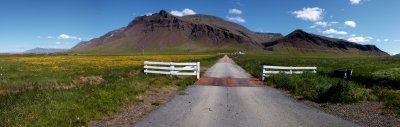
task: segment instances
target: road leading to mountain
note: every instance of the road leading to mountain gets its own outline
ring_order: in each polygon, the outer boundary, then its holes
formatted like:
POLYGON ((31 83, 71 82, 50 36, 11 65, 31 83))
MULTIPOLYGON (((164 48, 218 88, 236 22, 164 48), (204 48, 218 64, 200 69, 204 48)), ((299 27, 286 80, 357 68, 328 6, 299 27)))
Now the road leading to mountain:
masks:
POLYGON ((250 87, 253 86, 258 86, 250 79, 250 75, 237 65, 229 58, 226 56, 206 72, 206 81, 202 77, 203 82, 197 83, 186 90, 184 94, 177 95, 170 101, 163 105, 158 109, 148 115, 134 126, 140 127, 144 126, 149 127, 189 127, 193 126, 200 127, 241 127, 245 126, 282 127, 305 126, 310 127, 342 127, 359 126, 350 122, 308 106, 296 100, 283 95, 280 91, 270 87, 250 87), (231 87, 230 83, 237 83, 236 87, 231 87), (241 81, 246 79, 250 82, 241 81), (234 81, 229 80, 238 80, 238 82, 234 81))

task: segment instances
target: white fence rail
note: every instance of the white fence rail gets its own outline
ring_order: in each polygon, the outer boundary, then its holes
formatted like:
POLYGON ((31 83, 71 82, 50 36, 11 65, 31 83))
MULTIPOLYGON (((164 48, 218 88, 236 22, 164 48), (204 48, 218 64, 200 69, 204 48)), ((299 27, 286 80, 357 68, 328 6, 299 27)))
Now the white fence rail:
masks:
POLYGON ((295 67, 277 66, 270 66, 264 65, 263 68, 262 76, 262 80, 265 80, 266 77, 268 77, 273 74, 277 74, 281 73, 286 74, 303 74, 305 72, 316 73, 317 67, 295 67))
POLYGON ((146 74, 150 73, 157 74, 174 75, 190 75, 197 76, 197 79, 201 78, 200 77, 200 62, 192 62, 184 63, 166 62, 155 62, 145 61, 144 64, 144 73, 146 74))

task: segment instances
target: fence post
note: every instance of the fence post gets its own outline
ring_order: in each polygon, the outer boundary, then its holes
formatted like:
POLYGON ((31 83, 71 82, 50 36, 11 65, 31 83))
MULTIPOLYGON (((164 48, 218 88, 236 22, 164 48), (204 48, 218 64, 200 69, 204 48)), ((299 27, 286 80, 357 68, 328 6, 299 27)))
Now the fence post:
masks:
POLYGON ((197 62, 197 72, 196 70, 197 75, 197 79, 200 79, 200 62, 197 62))
POLYGON ((266 80, 265 79, 264 75, 264 71, 265 69, 263 64, 262 69, 262 81, 266 80))
MULTIPOLYGON (((313 73, 317 73, 315 68, 313 71, 313 73)), ((314 67, 316 68, 315 65, 314 67)))
POLYGON ((171 78, 174 72, 174 67, 172 62, 170 62, 170 76, 171 78))
POLYGON ((292 69, 293 69, 291 65, 290 68, 290 72, 288 73, 293 74, 292 69))
POLYGON ((147 69, 148 71, 146 61, 144 61, 145 67, 144 73, 147 75, 147 69))

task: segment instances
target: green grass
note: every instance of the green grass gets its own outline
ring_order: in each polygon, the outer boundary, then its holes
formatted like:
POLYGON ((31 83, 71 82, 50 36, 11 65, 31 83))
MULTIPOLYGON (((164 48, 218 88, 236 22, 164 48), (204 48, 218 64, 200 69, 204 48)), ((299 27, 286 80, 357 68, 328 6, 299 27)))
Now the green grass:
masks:
POLYGON ((0 56, 0 89, 17 89, 25 87, 44 86, 52 86, 56 84, 70 84, 74 80, 87 76, 103 76, 114 71, 128 70, 134 70, 139 66, 143 65, 143 61, 147 60, 150 61, 196 61, 199 59, 205 58, 204 55, 147 55, 115 56, 111 55, 101 56, 51 56, 35 55, 33 56, 0 56))
POLYGON ((353 75, 351 80, 365 86, 369 87, 378 86, 382 86, 396 88, 400 88, 400 73, 397 71, 400 67, 400 58, 390 57, 359 57, 337 56, 302 56, 280 55, 246 55, 240 56, 233 57, 241 66, 245 68, 252 73, 252 74, 260 79, 261 75, 262 65, 291 66, 314 66, 318 67, 318 74, 332 77, 333 70, 341 68, 349 68, 353 69, 353 75))
POLYGON ((332 103, 353 103, 365 100, 376 100, 385 102, 385 107, 389 109, 393 109, 400 113, 400 93, 398 89, 400 88, 400 75, 399 71, 400 65, 400 59, 392 57, 365 57, 343 56, 320 56, 316 55, 312 56, 302 56, 280 55, 273 54, 267 55, 251 54, 253 55, 237 55, 231 56, 235 61, 254 76, 261 79, 262 65, 289 66, 314 66, 318 67, 318 73, 314 74, 308 73, 300 75, 291 75, 279 74, 268 77, 266 81, 269 85, 290 91, 294 96, 300 96, 306 99, 321 103, 329 102, 332 103), (348 79, 341 79, 333 76, 333 70, 338 69, 339 68, 353 68, 353 76, 348 79))
MULTIPOLYGON (((103 118, 121 110, 125 105, 136 103, 142 101, 137 99, 138 95, 150 90, 157 90, 173 86, 177 86, 182 89, 189 85, 193 84, 196 79, 194 76, 186 77, 171 77, 164 75, 156 75, 150 74, 146 75, 142 73, 142 66, 137 65, 128 67, 112 67, 104 69, 98 69, 82 65, 84 69, 86 67, 96 75, 100 75, 105 81, 97 85, 83 84, 67 89, 44 89, 38 84, 40 80, 45 81, 47 77, 53 77, 53 79, 57 79, 73 80, 73 78, 66 78, 62 76, 74 75, 73 71, 70 73, 58 72, 61 74, 56 74, 52 73, 48 74, 44 72, 32 80, 37 80, 33 88, 17 93, 0 94, 0 126, 4 127, 15 126, 86 126, 91 121, 103 118)), ((221 56, 214 56, 212 57, 196 60, 201 62, 202 67, 209 67, 221 56)), ((18 78, 25 76, 21 73, 15 73, 13 77, 18 78)), ((13 66, 17 67, 26 65, 13 64, 7 65, 7 69, 13 66)), ((32 82, 29 78, 19 81, 22 83, 32 82)), ((83 74, 91 75, 91 73, 85 73, 83 74)), ((11 87, 2 87, 6 89, 11 87)), ((4 62, 0 65, 5 65, 4 62)), ((39 68, 42 66, 35 66, 39 68)))

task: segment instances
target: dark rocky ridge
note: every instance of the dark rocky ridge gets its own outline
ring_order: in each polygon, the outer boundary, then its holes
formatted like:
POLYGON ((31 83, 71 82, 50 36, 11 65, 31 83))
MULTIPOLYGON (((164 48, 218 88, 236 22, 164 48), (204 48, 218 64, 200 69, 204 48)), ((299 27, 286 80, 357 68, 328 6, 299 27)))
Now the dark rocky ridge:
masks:
POLYGON ((226 47, 233 47, 242 48, 242 46, 249 49, 255 49, 262 50, 261 42, 269 41, 270 39, 261 36, 235 23, 229 22, 214 16, 200 15, 193 15, 180 17, 174 16, 162 10, 158 13, 148 16, 137 17, 125 27, 110 32, 98 38, 86 42, 82 42, 73 48, 71 49, 74 51, 101 51, 118 50, 122 49, 117 45, 124 45, 123 49, 130 50, 137 50, 144 49, 159 50, 178 49, 185 50, 189 49, 198 50, 203 50, 216 49, 226 47))
POLYGON ((382 55, 387 56, 388 54, 378 48, 374 45, 363 45, 348 41, 340 39, 330 38, 318 35, 308 33, 298 29, 287 35, 286 36, 271 42, 262 43, 266 50, 273 51, 283 51, 287 50, 294 49, 302 51, 321 52, 327 52, 347 54, 366 55, 382 55))

